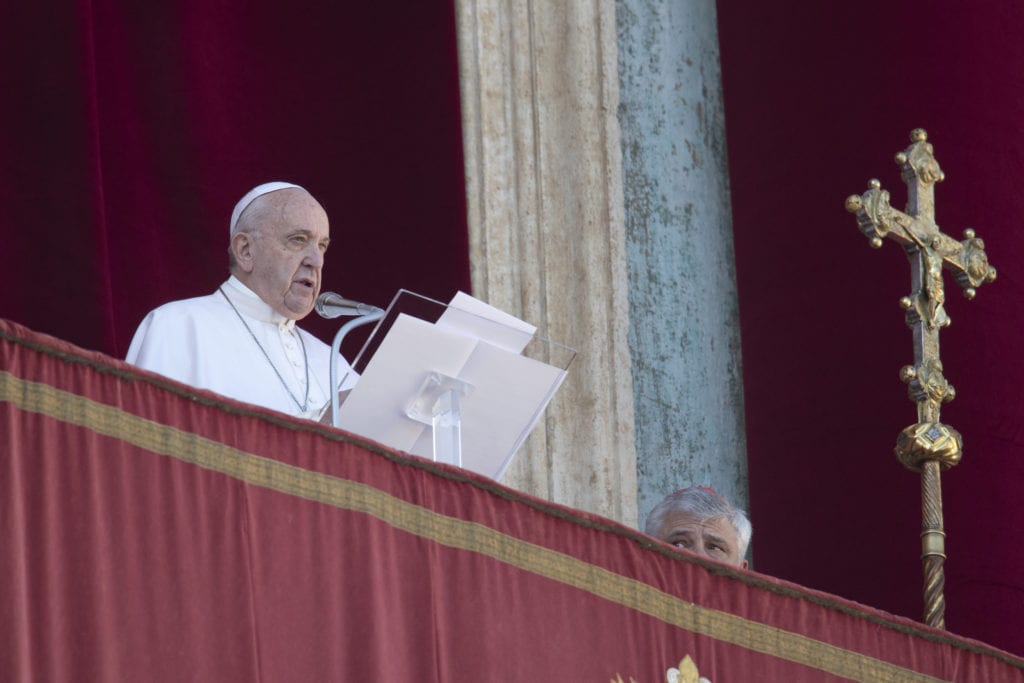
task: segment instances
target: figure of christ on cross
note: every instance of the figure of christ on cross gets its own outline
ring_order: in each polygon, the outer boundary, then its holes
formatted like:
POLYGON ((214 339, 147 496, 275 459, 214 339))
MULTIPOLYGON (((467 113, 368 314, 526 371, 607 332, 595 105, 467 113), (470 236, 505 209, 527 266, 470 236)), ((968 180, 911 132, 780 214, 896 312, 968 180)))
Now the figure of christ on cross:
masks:
POLYGON ((943 269, 951 271, 969 300, 975 296, 977 287, 996 278, 996 270, 989 265, 983 241, 970 229, 964 230, 964 238, 961 242, 942 233, 935 221, 934 185, 945 179, 924 130, 915 129, 911 134, 911 146, 895 155, 909 192, 906 213, 893 209, 879 181, 871 179, 867 193, 847 197, 846 209, 856 215, 860 229, 867 236, 872 247, 880 248, 887 237, 899 243, 910 260, 912 293, 900 301, 913 334, 914 365, 901 368, 900 377, 908 386, 908 395, 917 404, 918 422, 902 431, 895 450, 899 462, 922 475, 922 558, 924 573, 924 621, 933 627, 944 628, 944 585, 945 535, 943 530, 940 471, 956 465, 962 456, 962 439, 958 432, 940 421, 940 405, 953 399, 956 391, 945 379, 939 353, 939 330, 951 323, 945 308, 943 269))

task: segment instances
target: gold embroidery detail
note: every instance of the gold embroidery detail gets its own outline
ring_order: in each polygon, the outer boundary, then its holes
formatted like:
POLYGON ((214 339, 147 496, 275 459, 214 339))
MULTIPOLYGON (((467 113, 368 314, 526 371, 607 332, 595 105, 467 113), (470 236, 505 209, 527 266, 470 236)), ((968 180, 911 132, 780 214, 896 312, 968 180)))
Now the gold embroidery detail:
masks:
POLYGON ((671 668, 666 673, 666 677, 667 683, 711 683, 705 678, 701 678, 699 671, 696 665, 688 653, 679 663, 677 668, 671 668))

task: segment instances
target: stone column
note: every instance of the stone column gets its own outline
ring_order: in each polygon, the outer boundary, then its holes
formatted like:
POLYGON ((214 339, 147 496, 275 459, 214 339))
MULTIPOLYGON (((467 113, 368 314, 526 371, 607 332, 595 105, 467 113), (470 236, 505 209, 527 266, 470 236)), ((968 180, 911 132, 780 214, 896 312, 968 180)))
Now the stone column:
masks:
POLYGON ((637 491, 631 367, 620 138, 617 115, 619 92, 614 0, 456 0, 470 234, 473 295, 539 326, 546 337, 579 350, 567 379, 503 482, 537 496, 636 525, 637 491))
POLYGON ((711 485, 742 507, 747 507, 747 479, 740 341, 715 0, 620 0, 616 3, 621 99, 619 114, 623 143, 623 170, 630 287, 631 345, 635 396, 640 521, 667 492, 692 484, 711 485))

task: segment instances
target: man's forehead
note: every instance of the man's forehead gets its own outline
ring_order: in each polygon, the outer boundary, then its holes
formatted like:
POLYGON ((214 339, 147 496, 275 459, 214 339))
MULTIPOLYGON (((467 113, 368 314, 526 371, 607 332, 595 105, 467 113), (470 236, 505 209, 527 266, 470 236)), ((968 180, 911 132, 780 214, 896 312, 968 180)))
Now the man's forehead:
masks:
POLYGON ((321 215, 326 215, 318 201, 303 189, 287 189, 282 191, 276 192, 260 197, 257 201, 263 205, 271 208, 272 213, 289 216, 306 214, 321 215))
POLYGON ((730 522, 724 517, 704 519, 687 512, 674 510, 666 515, 663 524, 663 530, 664 534, 679 533, 699 533, 703 535, 713 535, 728 539, 736 540, 737 534, 730 522))
MULTIPOLYGON (((325 212, 315 199, 307 194, 290 197, 283 197, 278 201, 274 202, 263 215, 262 227, 272 227, 278 231, 291 234, 302 233, 317 237, 329 237, 330 232, 329 223, 325 212)), ((275 194, 285 195, 285 192, 275 194)))
POLYGON ((237 202, 233 210, 230 222, 230 234, 233 235, 237 232, 239 220, 247 208, 255 202, 273 193, 283 190, 299 190, 303 192, 307 192, 305 189, 298 185, 292 183, 279 181, 274 181, 259 185, 252 189, 237 202))

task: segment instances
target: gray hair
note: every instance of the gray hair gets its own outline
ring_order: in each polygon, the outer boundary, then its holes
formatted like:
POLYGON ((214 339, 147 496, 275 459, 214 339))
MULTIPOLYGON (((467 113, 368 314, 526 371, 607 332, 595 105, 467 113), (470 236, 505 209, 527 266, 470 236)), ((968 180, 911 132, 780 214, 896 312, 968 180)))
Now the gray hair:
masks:
MULTIPOLYGON (((237 216, 233 217, 231 228, 231 236, 232 240, 236 234, 242 233, 258 237, 260 226, 267 220, 276 205, 272 203, 273 198, 268 197, 268 193, 257 195, 253 198, 248 200, 237 216)), ((229 272, 234 273, 238 264, 229 241, 228 251, 229 259, 229 272)), ((283 189, 304 189, 293 185, 291 188, 280 188, 283 189)))
POLYGON ((739 557, 745 557, 752 535, 752 526, 745 512, 734 505, 723 496, 708 487, 698 486, 678 490, 668 495, 651 511, 646 520, 644 531, 649 535, 655 536, 669 512, 675 510, 687 513, 703 521, 722 518, 726 519, 737 533, 739 557))

